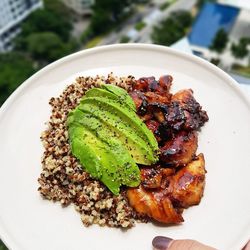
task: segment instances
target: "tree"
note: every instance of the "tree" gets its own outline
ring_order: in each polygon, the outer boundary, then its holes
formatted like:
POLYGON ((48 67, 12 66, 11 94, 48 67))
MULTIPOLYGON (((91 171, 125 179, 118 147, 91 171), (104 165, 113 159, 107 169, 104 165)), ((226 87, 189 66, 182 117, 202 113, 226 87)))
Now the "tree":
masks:
POLYGON ((31 54, 34 59, 44 62, 51 62, 60 58, 71 52, 72 48, 73 45, 69 43, 70 44, 65 44, 57 34, 50 32, 42 32, 40 33, 36 33, 32 34, 27 37, 27 51, 31 54))
POLYGON ((44 0, 44 9, 40 9, 35 11, 30 15, 28 17, 23 23, 21 27, 23 31, 16 37, 15 42, 15 49, 19 51, 25 51, 27 48, 26 38, 30 35, 34 33, 45 32, 53 32, 57 34, 63 41, 67 42, 70 38, 70 33, 72 29, 72 20, 71 16, 70 11, 61 1, 57 0, 44 0))
POLYGON ((71 22, 71 12, 69 8, 64 5, 62 1, 58 0, 43 0, 44 5, 45 9, 53 13, 54 15, 59 16, 63 19, 66 20, 70 19, 71 22))
POLYGON ((192 18, 190 13, 186 11, 179 11, 177 12, 173 12, 170 17, 169 17, 161 22, 158 26, 153 27, 153 32, 151 36, 154 43, 168 46, 172 44, 177 41, 184 36, 185 36, 187 28, 190 27, 190 26, 192 22, 192 18))
POLYGON ((178 11, 176 11, 171 13, 171 17, 175 20, 175 22, 179 23, 179 25, 180 25, 185 29, 191 26, 192 22, 192 17, 190 13, 190 12, 182 10, 178 11))
POLYGON ((62 40, 67 41, 68 41, 72 27, 72 26, 71 22, 61 16, 50 11, 45 9, 39 9, 32 13, 26 20, 22 25, 22 31, 20 35, 22 37, 26 37, 33 33, 42 32, 46 32, 48 31, 53 32, 60 36, 62 40))
POLYGON ((9 250, 7 248, 1 240, 0 241, 0 250, 9 250))
POLYGON ((213 3, 214 3, 218 0, 197 0, 197 7, 200 8, 206 3, 210 2, 213 3))
POLYGON ((6 53, 0 54, 0 105, 4 102, 11 93, 25 80, 32 75, 35 71, 32 61, 23 55, 19 53, 15 52, 8 52, 10 53, 6 53))
POLYGON ((93 6, 93 13, 91 19, 91 28, 95 34, 99 34, 107 31, 111 29, 113 26, 122 21, 124 14, 124 12, 125 8, 129 6, 132 2, 129 0, 95 0, 95 2, 93 6))
POLYGON ((210 49, 215 51, 219 53, 222 53, 226 46, 228 41, 228 36, 226 32, 223 28, 222 28, 218 30, 214 38, 210 47, 210 49))
POLYGON ((242 37, 244 38, 241 38, 238 44, 233 43, 231 47, 231 51, 235 58, 240 58, 240 59, 245 57, 247 56, 249 52, 248 48, 247 48, 250 43, 250 38, 246 37, 242 37))

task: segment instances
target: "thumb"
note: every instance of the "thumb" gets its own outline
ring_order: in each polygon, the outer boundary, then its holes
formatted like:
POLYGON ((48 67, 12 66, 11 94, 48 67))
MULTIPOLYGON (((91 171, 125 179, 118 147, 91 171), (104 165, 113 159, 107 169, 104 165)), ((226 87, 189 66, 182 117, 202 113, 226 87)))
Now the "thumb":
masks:
POLYGON ((198 242, 194 240, 188 240, 190 239, 184 240, 174 240, 170 238, 161 236, 158 236, 153 239, 152 244, 155 250, 215 250, 215 248, 210 247, 198 242))

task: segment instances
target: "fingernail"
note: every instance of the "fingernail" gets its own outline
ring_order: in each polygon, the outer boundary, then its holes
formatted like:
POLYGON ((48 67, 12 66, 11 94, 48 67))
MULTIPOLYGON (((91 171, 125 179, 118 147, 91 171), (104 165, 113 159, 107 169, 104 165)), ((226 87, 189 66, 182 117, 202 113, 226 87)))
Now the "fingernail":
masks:
POLYGON ((153 247, 158 250, 166 250, 168 247, 170 243, 173 239, 171 238, 166 237, 162 236, 157 236, 153 239, 152 243, 153 247))

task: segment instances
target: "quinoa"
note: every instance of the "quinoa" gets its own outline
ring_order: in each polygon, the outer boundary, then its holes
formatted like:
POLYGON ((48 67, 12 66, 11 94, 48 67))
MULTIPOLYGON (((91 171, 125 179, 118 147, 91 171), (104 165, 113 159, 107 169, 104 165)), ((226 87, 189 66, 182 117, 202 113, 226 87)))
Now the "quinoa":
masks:
POLYGON ((99 87, 102 82, 116 85, 126 90, 130 90, 135 81, 134 76, 122 77, 115 77, 111 72, 106 79, 104 76, 88 77, 78 77, 73 84, 69 85, 58 98, 52 97, 49 102, 52 108, 52 112, 48 122, 46 130, 42 133, 41 138, 44 148, 44 152, 42 158, 42 171, 38 180, 40 185, 38 190, 44 198, 55 202, 60 202, 62 206, 66 206, 70 204, 74 204, 75 208, 80 214, 81 220, 86 227, 93 224, 98 224, 101 226, 128 228, 132 227, 136 221, 143 222, 147 221, 146 217, 139 216, 130 206, 127 200, 124 189, 117 197, 113 194, 100 182, 94 179, 85 171, 78 161, 72 154, 69 143, 66 122, 68 113, 77 106, 87 90, 94 87, 99 87))

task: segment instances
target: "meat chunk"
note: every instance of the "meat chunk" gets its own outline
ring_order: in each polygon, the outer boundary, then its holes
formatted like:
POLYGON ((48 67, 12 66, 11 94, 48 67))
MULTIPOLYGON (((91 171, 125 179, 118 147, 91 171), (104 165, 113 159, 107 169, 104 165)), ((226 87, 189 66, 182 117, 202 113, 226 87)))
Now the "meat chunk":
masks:
POLYGON ((203 126, 206 121, 208 121, 208 117, 206 111, 202 110, 202 108, 198 102, 197 102, 193 96, 193 91, 190 89, 186 89, 179 91, 175 94, 172 96, 172 100, 170 100, 174 103, 178 103, 180 107, 183 111, 185 118, 184 129, 189 130, 196 130, 203 126))
POLYGON ((142 168, 141 171, 141 184, 144 188, 149 189, 153 189, 161 187, 162 175, 161 169, 154 168, 150 167, 151 168, 142 168))
POLYGON ((159 165, 154 168, 152 167, 142 168, 141 171, 141 184, 143 188, 148 189, 165 189, 169 184, 169 182, 167 178, 175 173, 175 169, 173 168, 164 168, 160 165, 159 165))
POLYGON ((178 171, 175 175, 172 176, 170 180, 170 184, 168 188, 172 198, 179 202, 180 206, 186 208, 190 206, 199 204, 201 199, 203 195, 205 184, 205 172, 206 174, 205 166, 205 162, 203 154, 199 154, 196 159, 192 161, 184 167, 178 171))
POLYGON ((167 92, 169 92, 172 85, 173 77, 170 75, 164 75, 160 77, 159 80, 159 85, 167 92))
POLYGON ((137 80, 136 84, 134 85, 134 89, 145 91, 151 91, 160 93, 165 92, 169 92, 173 80, 172 76, 168 75, 164 75, 160 77, 159 81, 156 80, 155 77, 143 77, 137 80))
POLYGON ((159 96, 166 97, 169 99, 171 96, 171 94, 169 92, 173 80, 172 76, 168 75, 164 75, 160 77, 159 81, 156 80, 155 77, 145 77, 138 79, 136 83, 133 87, 133 90, 139 90, 146 93, 151 92, 151 93, 155 93, 159 96))
POLYGON ((148 129, 152 131, 157 141, 159 142, 161 141, 161 137, 159 135, 159 129, 160 123, 157 121, 152 119, 148 119, 145 123, 147 124, 145 125, 149 128, 148 129))
POLYGON ((172 166, 176 167, 185 165, 191 161, 194 157, 198 146, 198 139, 197 132, 194 131, 190 132, 184 131, 180 131, 182 132, 177 133, 172 139, 166 142, 164 146, 160 148, 161 153, 160 155, 160 159, 165 165, 172 166))
POLYGON ((141 167, 141 183, 139 187, 134 188, 130 188, 126 191, 129 203, 134 208, 137 213, 147 216, 157 221, 169 224, 174 223, 179 223, 183 221, 182 213, 183 209, 193 205, 198 205, 203 195, 205 183, 205 163, 203 154, 196 155, 198 144, 198 138, 197 131, 208 119, 207 114, 193 96, 193 92, 190 88, 182 90, 173 95, 169 91, 173 80, 171 76, 165 74, 157 82, 154 77, 145 77, 138 80, 130 93, 136 105, 137 113, 153 133, 157 140, 160 149, 159 156, 159 162, 155 165, 145 167, 141 167))
POLYGON ((170 200, 162 190, 158 191, 146 191, 141 185, 137 188, 128 188, 127 193, 128 200, 131 206, 140 214, 146 215, 151 218, 157 221, 170 224, 171 223, 179 223, 183 221, 183 218, 179 210, 175 209, 172 204, 170 200))
POLYGON ((130 96, 133 100, 135 104, 137 111, 138 111, 143 104, 143 100, 145 102, 144 104, 145 108, 147 104, 146 99, 146 98, 142 92, 138 90, 135 90, 129 93, 130 96))
POLYGON ((152 170, 152 168, 142 169, 142 184, 136 188, 129 188, 127 191, 127 195, 130 205, 139 213, 150 217, 160 222, 168 223, 179 223, 183 221, 181 213, 183 208, 186 208, 190 206, 199 204, 204 192, 205 180, 205 163, 203 154, 199 154, 196 159, 192 161, 174 174, 167 169, 167 171, 163 168, 156 170, 152 170), (162 184, 164 180, 168 182, 168 185, 163 187, 162 184))
POLYGON ((149 92, 144 93, 144 95, 147 99, 147 102, 150 103, 157 103, 166 104, 170 103, 171 97, 171 95, 169 94, 164 93, 164 95, 161 95, 157 93, 148 91, 149 92))

